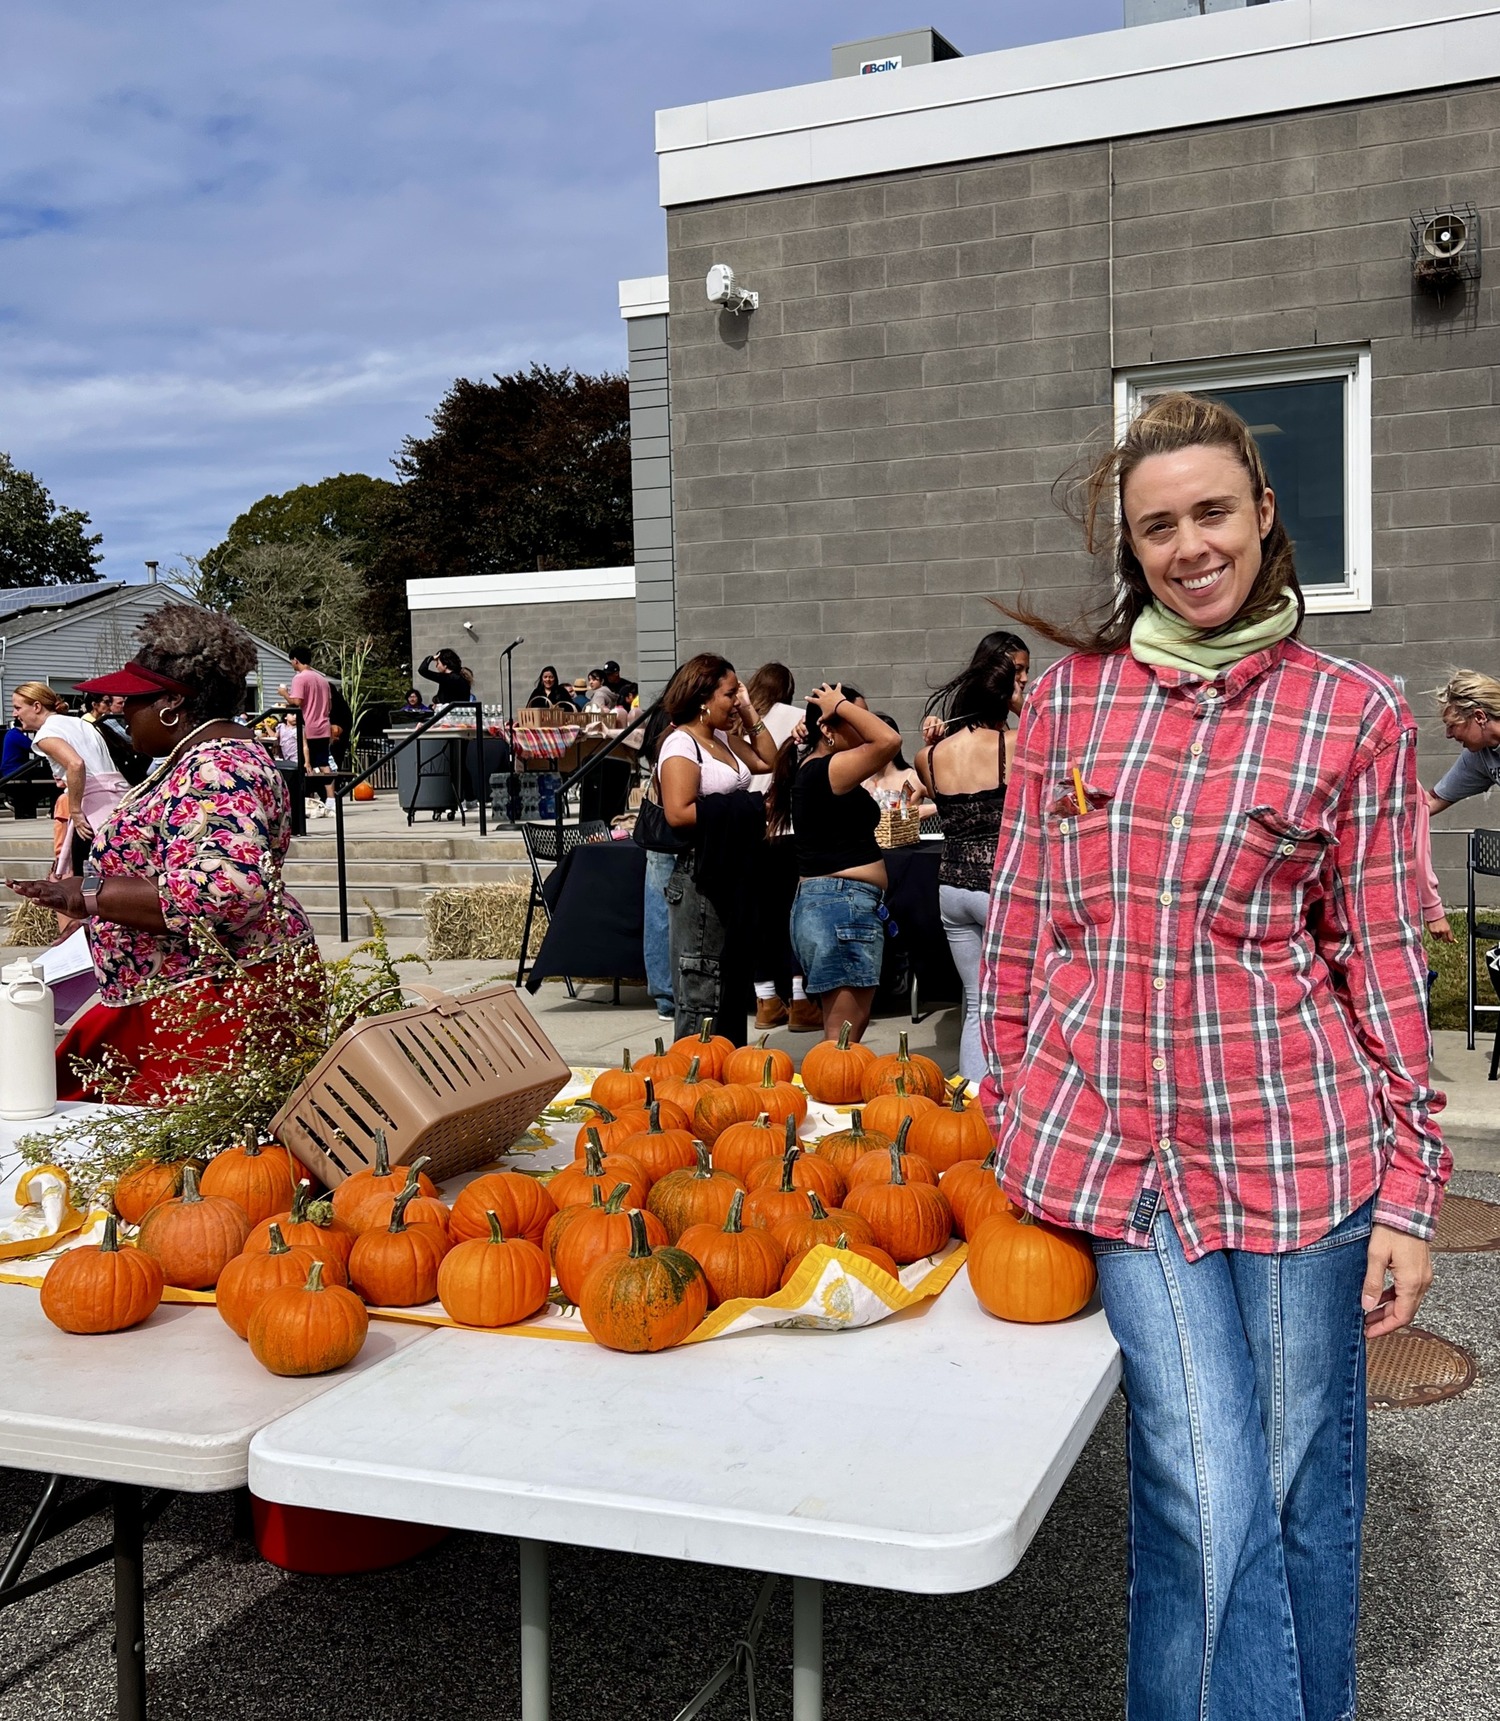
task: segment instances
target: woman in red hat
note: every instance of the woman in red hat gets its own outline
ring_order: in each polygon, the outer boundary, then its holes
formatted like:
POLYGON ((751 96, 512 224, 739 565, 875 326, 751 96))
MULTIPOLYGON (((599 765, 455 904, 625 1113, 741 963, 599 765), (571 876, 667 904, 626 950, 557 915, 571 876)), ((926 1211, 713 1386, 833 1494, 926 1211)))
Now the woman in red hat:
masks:
MULTIPOLYGON (((101 999, 70 1031, 58 1051, 60 1098, 89 1098, 72 1060, 97 1061, 108 1048, 135 1073, 126 1097, 141 1102, 169 1097, 173 1080, 245 1034, 244 992, 237 990, 234 1009, 211 1009, 224 984, 273 974, 272 959, 300 946, 316 951, 305 911, 281 887, 281 867, 290 839, 289 801, 280 773, 234 714, 243 708, 257 650, 246 632, 228 618, 185 604, 168 604, 140 624, 138 656, 118 672, 80 684, 81 690, 122 695, 132 748, 162 762, 98 823, 82 877, 7 882, 16 893, 85 922, 101 999), (168 996, 198 985, 205 1004, 186 1033, 168 996)), ((300 1002, 277 997, 278 1010, 300 1002)))

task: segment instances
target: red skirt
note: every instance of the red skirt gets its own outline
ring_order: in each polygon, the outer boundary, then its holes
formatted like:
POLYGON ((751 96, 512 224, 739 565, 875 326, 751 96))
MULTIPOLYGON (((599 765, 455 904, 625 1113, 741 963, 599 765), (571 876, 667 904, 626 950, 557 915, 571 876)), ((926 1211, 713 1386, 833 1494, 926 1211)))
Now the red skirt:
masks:
POLYGON ((218 1058, 244 1039, 247 1009, 286 1020, 321 1011, 323 992, 319 977, 311 976, 288 996, 284 980, 276 991, 268 973, 260 1000, 246 986, 255 970, 247 967, 235 979, 231 1007, 222 1007, 227 987, 208 977, 162 996, 120 1007, 95 1002, 69 1029, 56 1051, 58 1100, 97 1100, 105 1097, 84 1082, 74 1068, 74 1058, 96 1063, 108 1048, 135 1073, 125 1091, 110 1093, 110 1103, 148 1105, 175 1097, 173 1081, 218 1058), (183 1036, 184 1004, 198 1005, 190 1036, 183 1036))

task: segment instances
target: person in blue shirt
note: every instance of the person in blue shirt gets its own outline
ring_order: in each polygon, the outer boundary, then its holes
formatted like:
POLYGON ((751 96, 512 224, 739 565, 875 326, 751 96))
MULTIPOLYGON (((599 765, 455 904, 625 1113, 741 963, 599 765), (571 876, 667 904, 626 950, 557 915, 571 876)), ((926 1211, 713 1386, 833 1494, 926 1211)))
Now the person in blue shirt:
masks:
POLYGON ((1500 783, 1500 682, 1476 670, 1456 671, 1438 695, 1446 734, 1464 749, 1458 759, 1427 794, 1429 812, 1435 814, 1461 800, 1480 794, 1500 783))

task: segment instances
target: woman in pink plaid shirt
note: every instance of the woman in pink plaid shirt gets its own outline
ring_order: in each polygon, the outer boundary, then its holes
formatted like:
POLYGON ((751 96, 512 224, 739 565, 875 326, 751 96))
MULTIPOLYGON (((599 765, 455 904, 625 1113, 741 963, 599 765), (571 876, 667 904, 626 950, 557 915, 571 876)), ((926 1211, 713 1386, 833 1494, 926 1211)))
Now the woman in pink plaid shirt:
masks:
POLYGON ((1140 1721, 1341 1721, 1355 1713, 1354 1647, 1365 1474, 1365 1339, 1410 1323, 1431 1278, 1428 1244, 1451 1163, 1433 1120, 1423 954, 1412 858, 1416 844, 1415 723, 1396 689, 1376 671, 1305 647, 1293 552, 1253 437, 1231 411, 1180 393, 1146 407, 1082 489, 1087 544, 1109 563, 1104 611, 1072 632, 1022 617, 1074 651, 1033 682, 1020 725, 987 927, 981 1010, 988 1074, 984 1085, 1008 1194, 1031 1211, 1093 1237, 1105 1310, 1124 1357, 1130 1477, 1129 1717, 1140 1721))

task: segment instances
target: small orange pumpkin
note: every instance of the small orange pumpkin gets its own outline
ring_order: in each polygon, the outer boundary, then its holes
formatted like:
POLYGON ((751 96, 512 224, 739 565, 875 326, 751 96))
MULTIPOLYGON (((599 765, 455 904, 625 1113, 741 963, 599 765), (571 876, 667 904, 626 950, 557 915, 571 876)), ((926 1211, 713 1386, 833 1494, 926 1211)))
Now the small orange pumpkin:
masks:
POLYGON ((862 1072, 860 1098, 867 1102, 883 1094, 895 1091, 895 1081, 903 1078, 907 1094, 921 1094, 937 1104, 948 1097, 947 1084, 938 1063, 924 1055, 909 1053, 907 1031, 900 1031, 898 1038, 898 1052, 875 1058, 862 1072))
POLYGON ((112 1196, 113 1205, 120 1219, 129 1225, 136 1226, 150 1209, 181 1192, 182 1163, 145 1160, 132 1167, 117 1180, 112 1196))
POLYGON ((316 1202, 310 1200, 311 1182, 305 1178, 299 1180, 289 1211, 253 1226, 241 1253, 263 1254, 269 1246, 269 1228, 273 1223, 279 1225, 288 1245, 304 1247, 325 1263, 324 1281, 329 1284, 347 1285, 347 1263, 356 1235, 333 1218, 331 1203, 326 1199, 316 1202))
POLYGON ((224 1149, 209 1161, 198 1182, 204 1197, 220 1197, 235 1201, 243 1208, 251 1225, 289 1209, 294 1189, 292 1161, 286 1149, 275 1143, 261 1144, 252 1139, 243 1146, 224 1149))
POLYGON ((797 1139, 794 1120, 787 1118, 780 1155, 764 1159, 752 1166, 744 1180, 747 1190, 752 1192, 781 1179, 787 1159, 791 1158, 792 1187, 817 1192, 827 1205, 838 1206, 847 1190, 847 1179, 832 1162, 802 1148, 797 1139))
POLYGON ((997 1153, 993 1149, 982 1161, 962 1160, 942 1175, 940 1186, 949 1199, 954 1216, 954 1231, 961 1237, 968 1239, 984 1220, 996 1214, 1004 1214, 1014 1218, 1019 1211, 1007 1198, 996 1177, 997 1153))
POLYGON ((734 1043, 725 1036, 713 1034, 713 1017, 704 1016, 699 1034, 684 1037, 674 1042, 672 1052, 686 1052, 697 1059, 702 1077, 722 1082, 724 1061, 736 1050, 734 1043))
MULTIPOLYGON (((577 1306, 583 1284, 593 1266, 605 1256, 628 1249, 630 1242, 628 1211, 623 1208, 623 1186, 617 1186, 601 1207, 575 1207, 560 1211, 554 1232, 549 1226, 552 1264, 559 1289, 569 1302, 577 1306)), ((643 1210, 648 1240, 653 1244, 668 1242, 665 1228, 655 1215, 643 1210)))
POLYGON ((692 1055, 675 1045, 671 1049, 665 1048, 663 1037, 656 1037, 654 1053, 636 1060, 636 1072, 643 1078, 659 1082, 664 1077, 685 1075, 692 1061, 692 1055))
POLYGON ((663 1127, 691 1129, 692 1114, 702 1089, 712 1084, 701 1081, 697 1084, 697 1090, 689 1096, 691 1103, 665 1097, 659 1094, 656 1082, 648 1078, 646 1082, 646 1094, 643 1106, 634 1109, 642 1114, 640 1123, 636 1126, 636 1130, 646 1127, 651 1103, 658 1103, 663 1127))
POLYGON ((591 1085, 589 1097, 600 1105, 616 1113, 633 1106, 644 1105, 646 1098, 645 1076, 633 1067, 629 1048, 624 1048, 621 1065, 600 1072, 591 1085))
POLYGON ((894 1138, 865 1130, 863 1123, 863 1112, 856 1106, 852 1111, 850 1127, 846 1130, 834 1132, 819 1139, 812 1149, 819 1157, 828 1159, 848 1178, 851 1168, 864 1153, 878 1150, 888 1151, 894 1138))
POLYGON ((841 1238, 848 1242, 873 1244, 874 1236, 869 1224, 857 1214, 838 1207, 829 1212, 816 1190, 810 1193, 810 1214, 806 1217, 794 1217, 783 1220, 772 1228, 772 1234, 782 1246, 789 1257, 801 1255, 811 1248, 823 1243, 834 1244, 841 1238))
POLYGON ((784 1050, 767 1046, 769 1035, 762 1034, 753 1045, 737 1048, 726 1057, 718 1078, 725 1084, 741 1083, 753 1085, 762 1079, 766 1058, 771 1060, 777 1081, 791 1082, 796 1067, 789 1053, 784 1050))
POLYGON ((407 1167, 407 1181, 398 1193, 382 1192, 368 1195, 354 1210, 348 1222, 356 1234, 388 1227, 395 1203, 404 1194, 410 1193, 411 1199, 406 1209, 407 1224, 425 1223, 438 1225, 446 1230, 451 1216, 451 1208, 436 1195, 423 1195, 420 1186, 423 1166, 429 1162, 428 1156, 421 1156, 407 1167))
POLYGON ((140 1249, 120 1249, 115 1214, 105 1218, 101 1243, 70 1249, 54 1262, 43 1280, 40 1297, 42 1312, 56 1327, 73 1334, 97 1334, 121 1331, 141 1324, 160 1304, 165 1279, 159 1261, 140 1249))
MULTIPOLYGON (((334 1219, 343 1224, 352 1226, 353 1215, 358 1206, 372 1194, 381 1193, 400 1194, 407 1180, 406 1168, 400 1165, 393 1170, 389 1160, 386 1134, 383 1129, 377 1128, 373 1131, 374 1164, 349 1176, 333 1191, 331 1199, 334 1219)), ((422 1173, 419 1178, 421 1194, 435 1198, 438 1193, 436 1185, 422 1173)))
POLYGON ((803 1150, 794 1143, 783 1155, 779 1164, 779 1176, 773 1181, 764 1183, 748 1192, 744 1210, 746 1222, 751 1226, 774 1231, 777 1225, 785 1219, 811 1217, 810 1189, 798 1187, 795 1178, 797 1163, 803 1156, 803 1150))
POLYGON ((946 1198, 933 1183, 907 1182, 904 1164, 909 1158, 894 1143, 890 1152, 889 1182, 866 1181, 852 1186, 845 1199, 846 1210, 856 1212, 870 1223, 877 1244, 902 1265, 936 1253, 949 1240, 953 1220, 946 1198))
POLYGON ((722 1132, 713 1145, 714 1162, 717 1166, 744 1182, 753 1167, 768 1158, 776 1158, 784 1149, 782 1132, 772 1128, 767 1114, 761 1113, 752 1121, 732 1124, 722 1132))
POLYGON ((639 1353, 659 1351, 681 1342, 700 1324, 707 1311, 708 1283, 695 1257, 669 1244, 652 1248, 640 1209, 629 1212, 631 1239, 629 1251, 609 1254, 593 1266, 582 1286, 578 1307, 585 1327, 597 1343, 616 1350, 639 1353))
POLYGON ((978 1226, 970 1239, 967 1268, 970 1284, 982 1308, 999 1319, 1039 1324, 1067 1319, 1087 1305, 1095 1289, 1096 1271, 1091 1247, 1085 1237, 1022 1213, 1017 1219, 995 1214, 978 1226))
MULTIPOLYGON (((842 1235, 826 1246, 864 1258, 899 1282, 900 1269, 895 1261, 888 1253, 872 1242, 859 1242, 846 1235, 842 1235)), ((783 1287, 788 1284, 811 1250, 803 1250, 788 1259, 781 1281, 783 1287)))
POLYGON ((912 1150, 925 1158, 940 1175, 962 1161, 982 1161, 995 1145, 978 1100, 971 1102, 965 1099, 966 1082, 961 1076, 951 1085, 947 1106, 939 1105, 934 1112, 921 1112, 913 1121, 910 1139, 912 1150))
POLYGON ((241 1251, 252 1226, 241 1205, 227 1198, 204 1196, 199 1192, 195 1168, 190 1164, 183 1168, 182 1195, 154 1206, 142 1219, 137 1238, 138 1247, 155 1258, 161 1267, 166 1284, 189 1289, 208 1289, 216 1283, 225 1265, 241 1251))
POLYGON ((836 1105, 856 1104, 862 1097, 862 1076, 875 1061, 876 1053, 861 1042, 851 1041, 852 1023, 845 1021, 836 1040, 825 1039, 810 1048, 803 1058, 802 1079, 808 1093, 822 1103, 836 1105))
POLYGON ((701 1073, 699 1059, 695 1054, 687 1072, 681 1077, 667 1075, 652 1084, 659 1103, 675 1105, 690 1118, 703 1094, 722 1086, 722 1082, 701 1073))
POLYGON ((359 1297, 346 1288, 323 1284, 323 1262, 314 1260, 303 1287, 282 1287, 265 1295, 252 1314, 246 1334, 253 1355, 269 1371, 280 1376, 304 1376, 325 1373, 346 1365, 360 1352, 368 1330, 369 1316, 359 1297))
POLYGON ((406 1307, 429 1303, 436 1296, 438 1270, 450 1246, 446 1235, 440 1227, 425 1223, 406 1225, 405 1210, 417 1196, 417 1186, 409 1185, 407 1191, 397 1197, 388 1227, 383 1231, 366 1231, 357 1238, 348 1262, 351 1285, 368 1304, 391 1307, 406 1307))
POLYGON ((373 801, 376 797, 376 792, 372 783, 368 781, 362 781, 355 784, 351 791, 352 800, 363 803, 373 801))
POLYGON ((661 1127, 660 1102, 653 1102, 647 1129, 629 1137, 620 1144, 620 1152, 637 1161, 652 1184, 672 1171, 691 1168, 695 1165, 694 1136, 687 1129, 669 1129, 661 1127))
POLYGON ((242 1253, 226 1264, 217 1284, 215 1299, 219 1315, 240 1338, 246 1338, 250 1318, 262 1298, 271 1291, 285 1285, 300 1287, 305 1285, 309 1270, 317 1258, 307 1249, 288 1246, 275 1220, 268 1223, 268 1245, 265 1251, 255 1254, 242 1253))
POLYGON ((897 1166, 906 1181, 936 1186, 939 1180, 936 1172, 926 1160, 906 1150, 913 1120, 903 1119, 898 1129, 895 1141, 886 1149, 867 1152, 849 1169, 848 1182, 850 1187, 866 1182, 889 1183, 897 1166))
POLYGON ((488 1210, 497 1212, 505 1236, 523 1236, 540 1246, 548 1222, 556 1212, 556 1204, 544 1186, 534 1178, 515 1172, 488 1173, 474 1180, 461 1191, 453 1204, 448 1230, 454 1243, 488 1236, 488 1210))
POLYGON ((778 1286, 784 1261, 784 1249, 769 1230, 743 1227, 744 1191, 735 1192, 722 1227, 702 1223, 688 1228, 678 1240, 678 1246, 698 1261, 708 1283, 710 1308, 741 1297, 757 1299, 770 1295, 778 1286))
POLYGON ((864 1124, 868 1130, 894 1140, 902 1120, 908 1118, 914 1119, 930 1109, 935 1109, 934 1102, 925 1095, 907 1093, 904 1076, 895 1079, 892 1091, 878 1096, 863 1107, 864 1124))
POLYGON ((438 1269, 437 1293, 447 1315, 464 1325, 483 1328, 504 1328, 530 1317, 547 1302, 552 1276, 542 1250, 524 1238, 505 1238, 495 1212, 487 1213, 490 1230, 488 1238, 466 1240, 448 1252, 438 1269))
POLYGON ((735 1193, 744 1187, 740 1179, 714 1166, 708 1147, 700 1141, 694 1141, 696 1160, 694 1168, 671 1171, 652 1185, 646 1205, 662 1222, 670 1242, 677 1243, 684 1230, 697 1223, 721 1225, 735 1193))
POLYGON ((645 1200, 651 1184, 640 1162, 623 1154, 605 1154, 597 1129, 590 1124, 583 1133, 586 1137, 584 1156, 561 1170, 546 1184, 547 1192, 559 1210, 571 1205, 590 1202, 593 1190, 608 1191, 621 1181, 627 1185, 629 1205, 641 1205, 645 1200))

